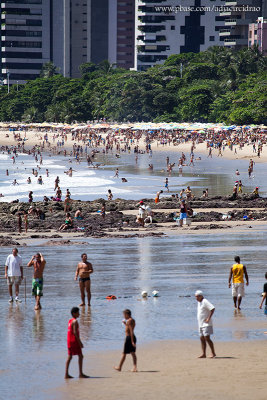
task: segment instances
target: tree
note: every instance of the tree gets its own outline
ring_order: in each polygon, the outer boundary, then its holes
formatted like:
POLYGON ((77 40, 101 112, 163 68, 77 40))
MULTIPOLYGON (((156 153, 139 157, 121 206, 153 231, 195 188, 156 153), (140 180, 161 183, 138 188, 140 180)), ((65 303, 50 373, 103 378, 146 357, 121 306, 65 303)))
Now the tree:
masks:
POLYGON ((58 74, 59 74, 59 68, 58 68, 54 65, 52 61, 50 61, 44 64, 43 65, 40 73, 40 77, 46 78, 50 78, 58 74))

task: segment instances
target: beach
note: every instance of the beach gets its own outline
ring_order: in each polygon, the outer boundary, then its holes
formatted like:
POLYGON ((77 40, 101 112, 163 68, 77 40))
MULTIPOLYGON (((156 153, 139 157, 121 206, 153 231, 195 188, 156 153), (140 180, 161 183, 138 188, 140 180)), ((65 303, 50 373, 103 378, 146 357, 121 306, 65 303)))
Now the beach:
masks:
MULTIPOLYGON (((244 160, 252 158, 256 162, 263 163, 267 162, 267 146, 265 143, 263 146, 262 152, 260 157, 257 156, 257 153, 253 152, 253 148, 252 144, 247 144, 241 149, 236 145, 237 153, 227 147, 223 152, 223 158, 231 160, 244 160)), ((151 146, 153 152, 163 151, 168 152, 182 153, 180 152, 190 153, 192 142, 190 141, 177 144, 170 143, 170 144, 163 145, 158 141, 154 141, 151 146)), ((42 132, 33 129, 26 132, 26 143, 27 148, 37 145, 41 145, 43 141, 44 135, 46 133, 50 142, 53 143, 53 139, 54 132, 42 132)), ((0 130, 0 145, 16 145, 17 143, 13 136, 12 132, 5 130, 0 130)), ((209 152, 206 143, 195 143, 195 152, 203 155, 207 157, 209 152)), ((79 143, 79 141, 71 139, 71 134, 67 133, 67 140, 64 146, 67 149, 71 149, 74 143, 79 143)), ((144 134, 138 141, 139 148, 144 150, 146 146, 144 134)), ((218 157, 218 150, 213 149, 213 157, 218 157)), ((124 140, 124 134, 116 134, 117 138, 124 140)), ((104 139, 107 135, 107 132, 101 132, 101 135, 104 139)), ((24 133, 22 132, 20 137, 24 138, 24 133)))
MULTIPOLYGON (((24 268, 24 280, 20 289, 21 303, 8 304, 7 286, 2 273, 0 277, 0 311, 3 316, 3 328, 0 332, 0 340, 5 351, 0 362, 0 375, 3 380, 0 397, 7 398, 15 377, 19 389, 12 400, 35 400, 37 392, 39 400, 87 399, 89 395, 98 400, 108 397, 112 399, 177 398, 188 400, 201 396, 209 399, 230 400, 234 398, 262 400, 266 397, 264 367, 266 340, 266 317, 259 307, 266 268, 267 189, 266 172, 267 151, 265 142, 259 159, 251 144, 245 144, 241 151, 236 144, 231 151, 227 145, 219 158, 217 149, 213 149, 211 159, 206 143, 196 143, 194 167, 189 165, 192 142, 162 145, 156 140, 151 142, 152 155, 148 150, 144 134, 138 141, 139 152, 133 152, 136 141, 131 145, 131 151, 124 150, 124 134, 118 136, 113 148, 103 153, 104 144, 88 146, 88 155, 95 151, 93 163, 96 168, 87 163, 85 154, 75 159, 74 143, 85 146, 84 141, 72 140, 69 133, 63 147, 57 145, 57 138, 53 141, 53 132, 48 132, 48 138, 54 148, 42 147, 45 132, 27 131, 24 152, 19 151, 14 164, 6 149, 2 148, 0 172, 2 196, 0 206, 0 238, 2 267, 13 246, 17 246, 25 267, 35 252, 43 252, 47 263, 44 273, 44 294, 41 311, 34 311, 34 300, 31 295, 32 268, 24 268), (70 309, 80 303, 79 285, 74 279, 75 269, 85 251, 94 268, 92 279, 92 307, 81 307, 79 321, 81 338, 84 344, 84 371, 92 378, 64 381, 64 367, 67 355, 66 338, 70 309), (197 306, 194 294, 199 288, 215 306, 214 337, 217 359, 197 359, 201 352, 196 318, 197 306), (127 359, 122 372, 114 371, 113 366, 118 364, 124 339, 122 310, 130 308, 136 321, 138 373, 131 373, 131 358, 127 359), (240 312, 234 309, 231 291, 228 287, 229 270, 237 253, 247 267, 250 280, 240 312), (179 226, 180 203, 179 192, 189 185, 194 197, 187 201, 194 213, 184 226, 179 226), (59 229, 65 220, 64 201, 67 188, 71 193, 71 215, 73 219, 73 227, 64 231, 59 229), (141 201, 153 210, 153 222, 142 227, 136 220, 141 201), (59 176, 63 201, 51 200, 55 196, 54 181, 59 176), (232 199, 234 182, 242 178, 244 192, 232 199), (28 233, 22 219, 22 230, 18 232, 18 215, 27 213, 28 233), (183 151, 187 157, 182 174, 178 170, 178 160, 183 151), (250 157, 255 161, 253 174, 250 178, 247 171, 250 157), (43 175, 43 185, 39 185, 31 169, 38 169, 38 176, 43 175), (166 158, 176 164, 171 172, 166 169, 166 158), (82 219, 75 219, 74 215, 79 208, 83 213, 82 219), (40 166, 40 155, 34 146, 41 146, 43 162, 40 166), (162 189, 160 201, 155 204, 155 194, 162 189), (254 196, 253 192, 256 186, 260 186, 260 196, 254 196), (33 190, 33 203, 28 201, 28 191, 33 190), (108 188, 112 190, 113 199, 107 200, 108 188), (73 169, 72 177, 65 173, 71 165, 73 169), (169 180, 169 193, 164 186, 167 176, 169 180), (144 290, 148 292, 148 299, 143 299, 141 294, 144 290), (207 187, 209 191, 208 197, 201 196, 207 187), (117 167, 119 171, 119 179, 113 176, 117 167), (154 290, 159 292, 159 297, 151 297, 154 290), (153 163, 154 171, 148 170, 149 163, 153 163), (117 299, 111 301, 106 298, 112 295, 117 299), (105 202, 105 215, 100 214, 105 202), (19 185, 11 185, 15 178, 19 185), (32 183, 26 183, 30 175, 32 183)), ((16 145, 11 131, 0 131, 0 146, 16 145)), ((70 370, 71 375, 78 377, 77 357, 73 357, 70 370)))
POLYGON ((55 400, 71 399, 84 400, 88 398, 88 393, 96 400, 107 398, 112 400, 121 399, 153 399, 180 398, 186 400, 191 400, 201 397, 212 400, 231 400, 235 398, 242 400, 265 400, 266 396, 265 369, 265 361, 262 356, 266 348, 266 340, 258 343, 225 343, 221 342, 216 344, 217 358, 213 360, 208 359, 204 360, 196 359, 200 351, 199 342, 178 341, 162 342, 153 343, 139 349, 139 372, 135 374, 130 372, 131 367, 130 358, 125 366, 125 370, 120 373, 111 370, 119 356, 119 352, 108 352, 88 355, 85 363, 87 372, 92 375, 92 379, 76 380, 64 384, 51 394, 55 400))

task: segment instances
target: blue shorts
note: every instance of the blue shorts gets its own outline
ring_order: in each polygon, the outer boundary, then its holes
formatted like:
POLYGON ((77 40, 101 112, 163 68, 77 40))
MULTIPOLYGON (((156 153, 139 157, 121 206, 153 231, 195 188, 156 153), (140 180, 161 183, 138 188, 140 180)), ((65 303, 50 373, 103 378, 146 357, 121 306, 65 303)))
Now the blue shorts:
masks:
POLYGON ((267 315, 267 304, 265 307, 264 314, 267 315))
POLYGON ((188 218, 187 217, 187 213, 180 213, 180 220, 188 218))

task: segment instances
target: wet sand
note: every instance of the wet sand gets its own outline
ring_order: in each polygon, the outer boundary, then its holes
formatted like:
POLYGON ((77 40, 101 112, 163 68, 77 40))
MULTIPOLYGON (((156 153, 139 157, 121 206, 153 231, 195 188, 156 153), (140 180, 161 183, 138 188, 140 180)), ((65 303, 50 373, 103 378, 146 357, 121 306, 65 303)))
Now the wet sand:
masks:
MULTIPOLYGON (((231 400, 235 399, 244 400, 266 400, 266 369, 265 356, 267 341, 263 340, 258 342, 222 342, 214 343, 218 358, 214 359, 196 359, 200 354, 200 343, 196 341, 179 341, 157 342, 138 348, 138 373, 131 373, 131 356, 127 357, 124 369, 120 373, 112 370, 114 363, 118 362, 120 357, 120 351, 94 354, 92 355, 85 352, 85 371, 92 376, 92 379, 74 379, 66 382, 50 395, 55 400, 85 400, 89 397, 98 400, 106 398, 111 400, 126 399, 130 400, 143 399, 178 399, 189 400, 201 398, 213 400, 231 400)), ((71 373, 77 376, 77 361, 74 357, 71 373)))

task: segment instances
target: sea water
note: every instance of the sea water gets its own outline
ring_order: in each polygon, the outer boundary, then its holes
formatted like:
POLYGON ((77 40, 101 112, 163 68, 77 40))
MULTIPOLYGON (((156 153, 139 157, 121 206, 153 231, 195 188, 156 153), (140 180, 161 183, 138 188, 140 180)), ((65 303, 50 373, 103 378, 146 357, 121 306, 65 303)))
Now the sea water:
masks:
POLYGON ((190 185, 194 193, 200 196, 203 190, 208 187, 210 196, 232 194, 234 181, 241 179, 244 186, 242 190, 246 193, 251 192, 259 185, 261 195, 267 195, 267 182, 265 178, 265 168, 264 164, 257 163, 251 179, 248 178, 247 169, 248 160, 228 160, 216 158, 208 159, 202 155, 200 160, 195 161, 195 166, 183 168, 183 174, 179 174, 177 167, 177 162, 181 152, 171 152, 165 151, 154 152, 152 158, 147 154, 139 154, 137 161, 134 154, 121 154, 120 159, 111 153, 107 155, 100 153, 96 155, 94 163, 99 165, 98 169, 88 166, 85 160, 78 163, 68 157, 43 154, 43 165, 36 161, 32 155, 20 154, 15 158, 16 164, 12 162, 11 155, 0 154, 0 192, 5 197, 0 197, 1 202, 14 200, 27 201, 29 191, 33 191, 33 201, 41 201, 44 195, 51 197, 55 195, 54 186, 55 179, 59 175, 61 189, 64 197, 67 187, 70 191, 72 198, 76 200, 92 200, 100 197, 106 199, 108 189, 112 190, 114 198, 121 198, 137 200, 143 198, 154 198, 157 191, 163 189, 165 195, 171 195, 190 185), (167 155, 176 166, 170 176, 166 171, 166 159, 167 155), (32 168, 37 169, 37 165, 41 166, 38 174, 43 177, 43 185, 37 184, 37 177, 32 176, 32 168), (165 177, 169 178, 170 193, 166 192, 165 186, 165 177), (65 173, 71 166, 74 170, 72 178, 65 173), (115 168, 119 168, 119 178, 114 178, 115 168), (154 167, 154 171, 149 171, 147 166, 152 163, 154 167), (236 176, 235 172, 238 167, 241 176, 236 176), (27 177, 31 178, 32 184, 27 183, 27 177), (122 177, 127 179, 126 184, 121 181, 122 177), (12 185, 15 178, 19 185, 12 185), (46 169, 49 169, 49 177, 46 176, 46 169), (6 173, 7 168, 9 172, 8 177, 6 173))
MULTIPOLYGON (((109 349, 118 349, 119 356, 124 338, 124 331, 122 327, 122 311, 126 308, 130 308, 136 321, 136 334, 139 346, 157 340, 178 340, 185 339, 198 340, 196 313, 197 305, 194 294, 197 289, 203 290, 204 294, 214 305, 216 309, 214 319, 214 341, 251 340, 265 339, 262 331, 266 330, 266 318, 259 306, 266 268, 267 251, 266 246, 267 233, 265 227, 262 232, 234 233, 206 235, 188 235, 182 233, 178 236, 155 238, 151 237, 141 238, 79 239, 88 244, 63 247, 35 246, 21 247, 19 251, 25 265, 36 251, 41 251, 47 261, 44 276, 44 296, 42 300, 43 309, 39 312, 34 311, 34 300, 31 296, 31 269, 25 268, 27 299, 24 303, 24 286, 21 287, 22 304, 8 304, 8 292, 5 280, 0 279, 0 302, 1 322, 0 339, 2 348, 0 362, 1 385, 0 398, 6 398, 12 390, 12 399, 17 400, 38 398, 48 400, 49 396, 43 391, 61 383, 67 351, 66 346, 67 323, 70 317, 70 309, 80 303, 80 295, 78 282, 74 281, 76 266, 80 259, 81 253, 87 252, 89 260, 93 264, 94 272, 91 278, 92 284, 92 308, 82 308, 79 321, 85 356, 90 357, 90 351, 105 351, 109 349), (250 280, 242 306, 242 312, 235 312, 228 283, 229 272, 235 255, 239 255, 247 268, 250 280), (150 297, 145 300, 140 297, 143 290, 147 291, 150 297), (153 289, 159 291, 159 298, 151 297, 153 289), (115 295, 117 300, 109 301, 105 299, 109 295, 115 295), (15 378, 19 390, 11 389, 15 378)), ((2 247, 0 264, 3 266, 10 249, 2 247)))

